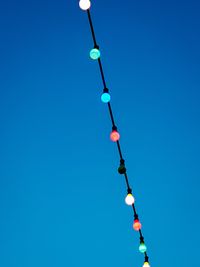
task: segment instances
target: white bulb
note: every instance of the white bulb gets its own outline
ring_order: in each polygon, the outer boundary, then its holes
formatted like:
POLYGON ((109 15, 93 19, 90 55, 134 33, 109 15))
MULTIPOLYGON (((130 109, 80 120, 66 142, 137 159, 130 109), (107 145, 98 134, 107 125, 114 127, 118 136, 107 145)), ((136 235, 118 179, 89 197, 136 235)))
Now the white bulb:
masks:
POLYGON ((126 204, 131 206, 134 202, 135 200, 132 194, 129 193, 129 195, 128 193, 125 199, 125 202, 126 204))
POLYGON ((144 262, 143 267, 150 267, 149 263, 148 262, 144 262))
POLYGON ((80 0, 79 3, 79 7, 83 10, 88 10, 90 8, 91 4, 90 0, 80 0))

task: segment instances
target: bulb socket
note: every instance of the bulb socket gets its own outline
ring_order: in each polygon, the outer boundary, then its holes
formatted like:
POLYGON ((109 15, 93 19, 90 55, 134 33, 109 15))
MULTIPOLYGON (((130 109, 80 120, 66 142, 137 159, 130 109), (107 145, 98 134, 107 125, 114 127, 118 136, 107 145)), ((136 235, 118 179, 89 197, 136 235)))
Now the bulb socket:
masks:
POLYGON ((143 243, 144 243, 144 237, 142 235, 140 238, 140 244, 143 243))
POLYGON ((134 220, 139 220, 138 214, 134 214, 134 220))
POLYGON ((127 189, 127 194, 132 194, 132 189, 130 188, 127 189))
POLYGON ((117 127, 114 125, 113 124, 112 131, 117 131, 117 127))
POLYGON ((108 88, 104 88, 103 91, 103 93, 109 93, 109 92, 108 88))
POLYGON ((99 45, 95 44, 94 47, 94 49, 98 49, 99 51, 99 45))

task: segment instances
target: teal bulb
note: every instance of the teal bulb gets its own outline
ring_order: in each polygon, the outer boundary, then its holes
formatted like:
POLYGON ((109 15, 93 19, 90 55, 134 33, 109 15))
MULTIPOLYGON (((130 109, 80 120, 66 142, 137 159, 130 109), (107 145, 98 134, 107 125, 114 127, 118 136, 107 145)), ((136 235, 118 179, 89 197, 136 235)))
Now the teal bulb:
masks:
POLYGON ((97 48, 93 48, 90 52, 90 55, 91 59, 95 60, 99 58, 100 56, 100 52, 97 48))
POLYGON ((104 93, 101 95, 101 99, 103 103, 108 103, 110 101, 111 97, 109 93, 104 93))
POLYGON ((144 243, 140 243, 139 250, 141 253, 145 253, 147 249, 146 245, 144 243))

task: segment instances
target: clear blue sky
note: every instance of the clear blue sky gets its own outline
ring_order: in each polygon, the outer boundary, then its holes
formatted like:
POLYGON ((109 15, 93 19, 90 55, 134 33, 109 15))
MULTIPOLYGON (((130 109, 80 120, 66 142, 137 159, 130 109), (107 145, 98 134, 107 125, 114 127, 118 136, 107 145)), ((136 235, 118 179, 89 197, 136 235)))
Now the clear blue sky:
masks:
MULTIPOLYGON (((141 267, 143 262, 143 257, 138 251, 138 234, 132 230, 133 213, 124 203, 126 192, 124 178, 117 173, 119 162, 116 146, 109 139, 111 125, 107 109, 100 101, 102 86, 97 63, 90 60, 88 54, 93 45, 86 13, 80 10, 77 1, 58 1, 46 0, 22 1, 7 0, 0 3, 0 169, 0 267, 78 267, 82 266, 93 267, 111 266, 118 267, 141 267)), ((152 267, 182 267, 197 266, 199 262, 200 217, 199 210, 200 196, 199 192, 200 182, 200 127, 199 123, 200 109, 200 18, 199 14, 200 4, 198 0, 178 1, 124 1, 103 0, 92 2, 91 12, 99 45, 102 52, 102 61, 108 86, 111 92, 113 109, 121 136, 122 149, 126 160, 129 178, 136 200, 136 206, 143 224, 143 230, 152 267)))

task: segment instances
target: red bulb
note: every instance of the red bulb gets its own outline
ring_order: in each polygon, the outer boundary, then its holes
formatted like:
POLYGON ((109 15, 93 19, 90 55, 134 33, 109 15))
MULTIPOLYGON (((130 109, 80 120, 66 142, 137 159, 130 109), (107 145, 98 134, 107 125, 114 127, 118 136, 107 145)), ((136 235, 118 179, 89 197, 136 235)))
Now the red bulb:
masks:
POLYGON ((120 138, 120 134, 115 130, 113 130, 110 135, 110 139, 114 142, 118 141, 120 138))
POLYGON ((139 231, 140 230, 142 226, 139 220, 137 219, 135 219, 133 225, 133 227, 135 231, 139 231))

